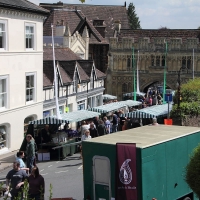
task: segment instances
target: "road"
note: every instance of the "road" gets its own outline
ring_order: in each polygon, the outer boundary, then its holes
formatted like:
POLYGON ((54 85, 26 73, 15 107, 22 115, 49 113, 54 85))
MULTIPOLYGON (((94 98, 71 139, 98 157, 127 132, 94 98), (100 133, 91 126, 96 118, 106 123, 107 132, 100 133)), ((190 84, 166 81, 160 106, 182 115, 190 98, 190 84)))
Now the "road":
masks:
MULTIPOLYGON (((72 156, 70 156, 65 159, 66 160, 58 161, 41 162, 37 164, 37 165, 40 171, 40 174, 44 176, 45 182, 45 200, 47 200, 49 196, 49 191, 50 185, 51 183, 53 187, 52 191, 53 193, 53 197, 58 198, 71 197, 76 200, 83 200, 84 195, 83 194, 83 176, 82 161, 80 158, 80 154, 75 154, 72 156)), ((5 170, 0 173, 0 180, 3 180, 8 172, 11 168, 5 170)))

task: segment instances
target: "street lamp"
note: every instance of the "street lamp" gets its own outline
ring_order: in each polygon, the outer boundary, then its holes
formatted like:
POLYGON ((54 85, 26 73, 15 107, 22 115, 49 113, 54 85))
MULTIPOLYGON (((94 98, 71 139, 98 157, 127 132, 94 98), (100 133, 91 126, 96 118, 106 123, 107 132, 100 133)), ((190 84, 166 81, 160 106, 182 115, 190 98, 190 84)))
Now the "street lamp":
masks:
POLYGON ((180 109, 180 105, 181 95, 180 89, 181 85, 180 74, 182 70, 182 67, 181 67, 178 72, 178 78, 177 82, 178 86, 178 102, 177 100, 178 104, 178 109, 180 109))

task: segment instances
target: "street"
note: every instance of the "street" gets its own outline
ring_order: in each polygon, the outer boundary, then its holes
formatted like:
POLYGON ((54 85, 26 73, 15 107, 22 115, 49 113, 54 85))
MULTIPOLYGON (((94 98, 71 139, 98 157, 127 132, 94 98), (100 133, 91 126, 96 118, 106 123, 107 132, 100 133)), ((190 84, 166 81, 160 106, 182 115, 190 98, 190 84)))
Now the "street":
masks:
MULTIPOLYGON (((52 184, 53 190, 52 188, 53 197, 56 198, 72 197, 74 199, 78 200, 82 200, 83 198, 83 177, 82 160, 80 159, 80 155, 79 153, 66 158, 65 160, 59 161, 40 162, 37 165, 40 171, 40 174, 44 177, 45 181, 45 200, 49 198, 50 191, 49 193, 50 184, 52 184)), ((4 180, 6 175, 11 168, 5 170, 0 173, 0 180, 4 180)))

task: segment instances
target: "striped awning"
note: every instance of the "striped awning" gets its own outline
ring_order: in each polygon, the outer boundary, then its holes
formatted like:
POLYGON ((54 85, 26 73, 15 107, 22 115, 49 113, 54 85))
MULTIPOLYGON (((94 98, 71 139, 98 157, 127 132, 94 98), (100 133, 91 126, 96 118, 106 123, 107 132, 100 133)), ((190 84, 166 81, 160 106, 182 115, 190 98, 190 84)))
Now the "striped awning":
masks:
MULTIPOLYGON (((125 117, 136 118, 151 118, 165 116, 168 114, 168 104, 165 104, 161 105, 157 105, 145 108, 132 112, 121 115, 125 117)), ((170 104, 169 107, 169 113, 172 109, 172 104, 170 104)))
POLYGON ((54 117, 48 117, 46 118, 32 121, 29 122, 29 124, 43 125, 46 124, 56 124, 69 123, 69 121, 61 119, 58 119, 54 117))
POLYGON ((141 105, 142 103, 142 102, 131 100, 127 100, 125 101, 120 101, 120 103, 122 103, 128 106, 128 107, 132 107, 141 105))
POLYGON ((65 113, 61 114, 61 118, 64 120, 66 120, 70 122, 77 122, 88 119, 95 117, 100 115, 102 113, 96 112, 85 110, 78 110, 80 111, 75 111, 67 113, 65 113))
MULTIPOLYGON (((130 96, 134 96, 134 92, 130 92, 132 93, 127 93, 123 94, 123 97, 127 96, 132 97, 130 96)), ((145 94, 146 93, 140 92, 136 92, 136 96, 144 96, 145 94)))
POLYGON ((114 96, 109 94, 105 94, 101 96, 104 98, 102 99, 107 100, 112 100, 117 99, 117 96, 114 96))
POLYGON ((125 107, 127 106, 123 103, 119 102, 114 102, 112 103, 106 104, 101 106, 90 108, 88 110, 97 112, 102 113, 107 113, 113 111, 115 111, 121 108, 125 107))

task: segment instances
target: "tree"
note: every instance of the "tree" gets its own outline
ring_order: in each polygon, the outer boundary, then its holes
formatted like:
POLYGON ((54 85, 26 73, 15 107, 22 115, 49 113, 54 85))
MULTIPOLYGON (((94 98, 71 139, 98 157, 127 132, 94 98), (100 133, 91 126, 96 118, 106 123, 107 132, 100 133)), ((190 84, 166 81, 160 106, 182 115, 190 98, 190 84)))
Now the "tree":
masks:
POLYGON ((128 14, 129 24, 132 30, 133 29, 141 29, 139 18, 138 16, 137 18, 137 15, 135 11, 135 6, 132 4, 134 3, 130 3, 128 7, 127 14, 128 14))
POLYGON ((187 166, 186 165, 186 170, 185 179, 189 187, 192 189, 199 199, 200 199, 200 172, 199 174, 200 170, 200 143, 193 151, 193 153, 190 158, 190 160, 187 166))
POLYGON ((188 115, 191 116, 198 116, 200 113, 200 106, 199 108, 200 100, 200 78, 195 78, 194 80, 190 80, 186 83, 185 84, 181 84, 181 88, 180 92, 181 96, 180 110, 182 112, 179 112, 177 105, 177 99, 180 98, 179 96, 178 98, 178 93, 177 91, 174 98, 174 102, 175 104, 170 114, 170 115, 175 118, 175 117, 179 117, 183 118, 188 115))

